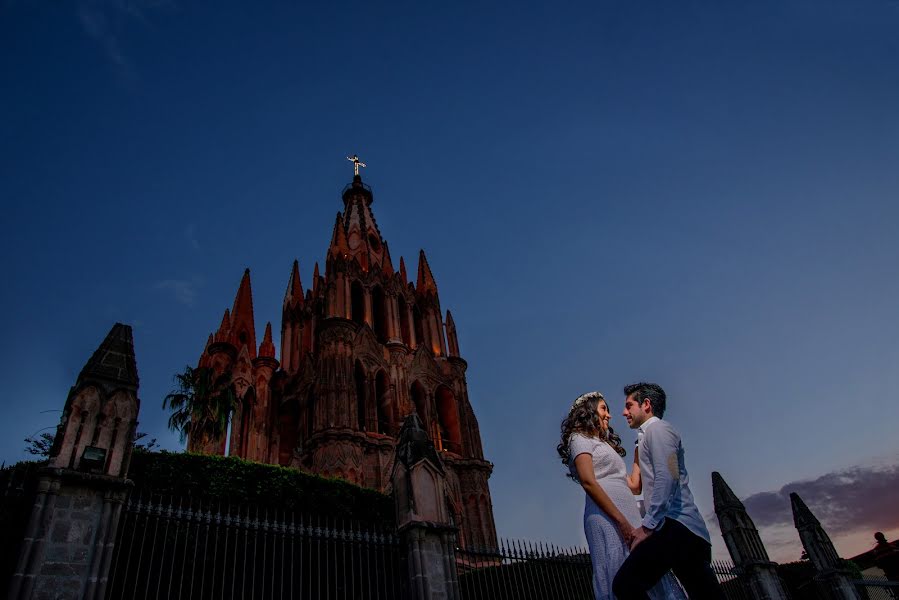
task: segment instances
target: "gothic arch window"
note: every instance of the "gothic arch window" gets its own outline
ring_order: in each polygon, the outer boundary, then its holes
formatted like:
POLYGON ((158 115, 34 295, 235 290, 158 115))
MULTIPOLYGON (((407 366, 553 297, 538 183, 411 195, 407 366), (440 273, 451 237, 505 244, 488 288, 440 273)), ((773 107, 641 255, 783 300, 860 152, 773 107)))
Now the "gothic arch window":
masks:
POLYGON ((383 344, 387 342, 388 338, 388 333, 385 295, 381 286, 375 286, 371 292, 373 327, 377 340, 383 344))
POLYGON ((428 428, 428 413, 426 403, 427 405, 427 394, 423 386, 417 380, 411 385, 411 397, 416 411, 423 424, 428 428))
POLYGON ((363 324, 365 319, 364 292, 361 283, 358 281, 353 281, 351 285, 351 319, 358 324, 363 324))
POLYGON ((403 343, 407 346, 411 347, 411 338, 410 329, 407 311, 408 313, 407 304, 402 294, 398 295, 398 317, 400 324, 400 330, 403 343))
POLYGON ((392 434, 392 402, 389 391, 389 380, 385 371, 380 370, 375 379, 375 396, 377 404, 377 418, 378 432, 384 434, 392 434))
POLYGON ((305 416, 306 434, 306 438, 308 438, 314 433, 315 429, 316 404, 317 404, 315 395, 313 390, 310 389, 306 404, 305 416))
POLYGON ((462 454, 461 433, 455 396, 449 388, 441 385, 436 391, 435 396, 437 412, 438 430, 440 439, 438 445, 441 450, 462 454))
POLYGON ((292 399, 280 406, 278 418, 279 435, 278 458, 278 463, 283 466, 289 465, 293 453, 293 449, 297 446, 299 439, 299 426, 300 410, 299 403, 296 399, 292 399))
MULTIPOLYGON (((249 435, 251 428, 251 422, 254 417, 255 393, 254 388, 249 388, 242 399, 240 406, 240 427, 237 439, 232 441, 237 443, 229 448, 229 455, 247 458, 248 442, 249 435)), ((232 424, 234 418, 232 414, 232 424)))
POLYGON ((418 306, 413 306, 413 318, 416 340, 416 348, 425 345, 424 328, 423 330, 422 315, 418 306))
POLYGON ((367 416, 366 412, 367 404, 367 390, 365 373, 361 362, 357 360, 354 367, 354 377, 357 405, 357 424, 358 430, 366 431, 367 416))

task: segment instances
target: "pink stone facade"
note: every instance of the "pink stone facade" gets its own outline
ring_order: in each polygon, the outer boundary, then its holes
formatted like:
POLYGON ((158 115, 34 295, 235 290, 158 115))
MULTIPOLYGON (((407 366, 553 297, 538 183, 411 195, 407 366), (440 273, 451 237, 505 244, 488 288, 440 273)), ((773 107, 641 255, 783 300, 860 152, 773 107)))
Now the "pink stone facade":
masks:
MULTIPOLYGON (((231 311, 226 310, 219 329, 210 336, 198 365, 222 373, 230 369, 242 406, 232 419, 230 454, 261 462, 289 466, 328 476, 335 476, 366 487, 390 492, 396 437, 406 415, 417 412, 447 467, 445 509, 459 528, 462 544, 495 546, 496 535, 488 482, 493 465, 484 459, 478 424, 469 397, 455 324, 449 310, 443 319, 436 282, 424 254, 420 251, 415 284, 409 282, 402 257, 396 270, 372 213, 372 192, 357 176, 343 194, 344 210, 337 214, 322 276, 316 262, 311 289, 304 289, 296 261, 291 271, 282 310, 280 358, 276 358, 270 322, 257 349, 249 270, 245 272, 231 311)), ((225 454, 225 439, 207 445, 191 439, 189 450, 225 454)))

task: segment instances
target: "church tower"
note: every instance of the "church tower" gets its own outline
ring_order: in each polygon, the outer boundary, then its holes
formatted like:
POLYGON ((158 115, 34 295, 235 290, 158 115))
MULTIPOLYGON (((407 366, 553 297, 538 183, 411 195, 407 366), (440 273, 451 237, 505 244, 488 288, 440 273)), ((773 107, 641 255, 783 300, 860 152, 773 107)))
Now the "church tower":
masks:
MULTIPOLYGON (((294 467, 327 476, 336 476, 362 486, 389 491, 398 432, 407 415, 418 414, 447 468, 446 509, 460 529, 462 544, 495 547, 496 535, 488 481, 493 465, 484 459, 478 424, 469 399, 465 375, 467 363, 461 356, 455 323, 448 310, 443 320, 436 281, 423 250, 419 253, 415 283, 409 282, 403 257, 395 270, 389 248, 372 213, 373 192, 361 179, 356 162, 356 175, 342 193, 343 211, 336 214, 322 275, 316 262, 310 289, 304 289, 297 260, 291 267, 282 307, 280 362, 276 360, 270 323, 257 350, 249 270, 245 272, 231 311, 226 310, 218 331, 211 336, 198 364, 219 374, 230 372, 241 403, 231 422, 230 454, 257 461, 294 467)), ((191 440, 188 449, 224 455, 224 440, 207 443, 191 440)))

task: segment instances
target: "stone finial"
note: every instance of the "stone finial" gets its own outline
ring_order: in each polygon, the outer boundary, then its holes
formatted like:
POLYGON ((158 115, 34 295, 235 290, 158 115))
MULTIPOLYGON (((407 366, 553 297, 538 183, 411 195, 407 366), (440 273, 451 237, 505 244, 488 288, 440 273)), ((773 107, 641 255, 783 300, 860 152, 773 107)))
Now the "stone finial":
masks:
POLYGON ((275 348, 272 339, 272 332, 271 323, 267 322, 263 341, 260 346, 259 351, 259 356, 262 357, 274 358, 275 354, 275 348))
POLYGON ((815 579, 821 593, 827 597, 836 600, 857 600, 858 595, 844 568, 843 563, 829 537, 818 520, 795 491, 790 496, 795 525, 798 531, 802 545, 817 572, 815 579))
POLYGON ((798 494, 794 492, 790 494, 791 504, 795 528, 800 529, 811 527, 821 527, 820 523, 798 494))
POLYGON ((56 468, 71 469, 124 478, 127 472, 137 420, 139 401, 137 396, 138 380, 131 327, 117 322, 82 370, 75 385, 71 388, 51 452, 51 464, 56 468))
POLYGON ((418 270, 416 288, 417 292, 422 293, 431 292, 435 294, 438 292, 436 282, 430 268, 423 249, 421 249, 419 257, 418 270))
POLYGON ((249 268, 246 268, 242 277, 231 312, 231 329, 232 343, 239 351, 246 345, 251 359, 255 358, 257 349, 255 333, 254 312, 249 268))
POLYGON ((413 523, 428 523, 448 526, 450 520, 446 508, 446 472, 443 464, 418 415, 414 413, 406 417, 400 431, 391 478, 393 485, 398 527, 413 523))
POLYGON ((771 562, 757 530, 745 507, 718 472, 712 472, 714 506, 722 536, 741 578, 755 593, 755 597, 770 600, 786 600, 788 596, 777 573, 776 564, 771 562))
POLYGON ((294 260, 284 300, 284 307, 302 305, 304 300, 304 295, 303 288, 300 276, 298 261, 294 260))
POLYGON ((737 509, 746 510, 743 504, 738 498, 725 481, 719 472, 712 472, 713 499, 716 513, 723 509, 737 509))
POLYGON ((89 380, 98 382, 109 388, 126 387, 136 391, 139 384, 133 345, 132 327, 116 322, 104 340, 85 365, 78 378, 79 383, 89 380))
POLYGON ((406 417, 399 434, 396 449, 397 461, 410 468, 421 460, 426 459, 443 474, 444 470, 443 463, 420 418, 415 412, 406 417))

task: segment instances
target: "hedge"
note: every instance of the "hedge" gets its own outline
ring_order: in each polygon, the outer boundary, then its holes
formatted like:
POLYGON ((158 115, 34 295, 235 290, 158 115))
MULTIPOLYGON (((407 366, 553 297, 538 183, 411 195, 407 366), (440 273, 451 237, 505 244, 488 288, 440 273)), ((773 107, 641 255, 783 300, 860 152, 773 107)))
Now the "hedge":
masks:
POLYGON ((201 497, 207 500, 219 500, 239 504, 249 503, 315 515, 348 519, 392 527, 395 522, 393 501, 391 497, 374 490, 357 486, 335 478, 327 478, 284 467, 253 462, 234 457, 213 456, 188 453, 148 452, 135 449, 128 476, 139 489, 158 494, 201 497))

